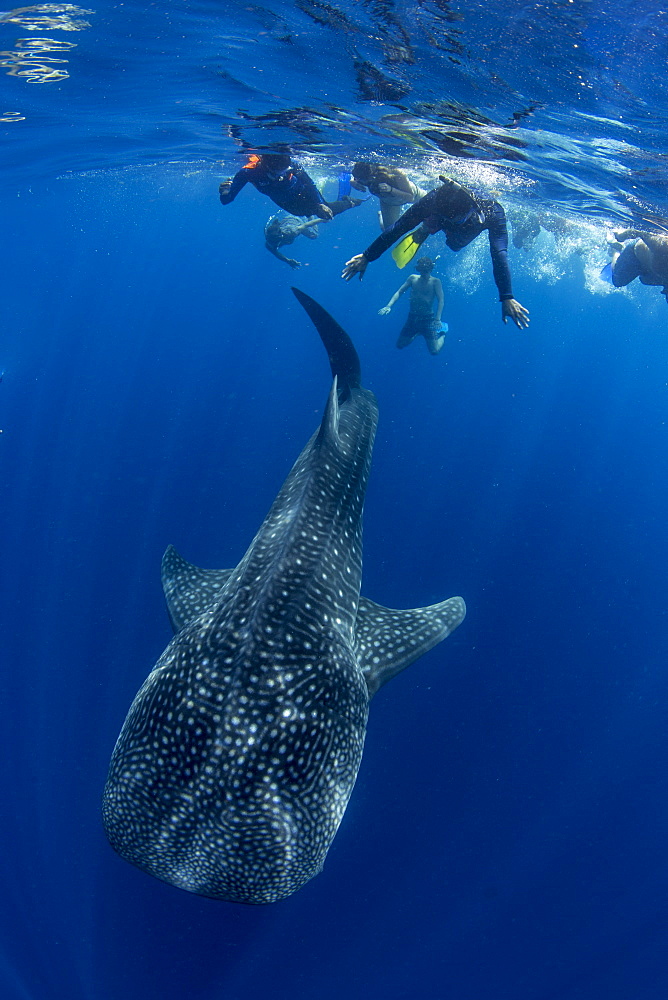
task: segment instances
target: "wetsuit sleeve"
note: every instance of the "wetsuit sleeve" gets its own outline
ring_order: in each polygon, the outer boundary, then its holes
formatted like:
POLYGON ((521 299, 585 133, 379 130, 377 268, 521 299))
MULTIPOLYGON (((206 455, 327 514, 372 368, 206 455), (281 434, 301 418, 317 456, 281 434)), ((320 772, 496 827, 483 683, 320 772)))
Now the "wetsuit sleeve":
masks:
POLYGON ((223 205, 230 204, 236 197, 239 192, 250 179, 250 171, 246 168, 241 168, 235 175, 229 190, 226 194, 220 194, 220 200, 223 205))
POLYGON ((428 217, 435 214, 434 203, 437 190, 431 192, 407 209, 394 224, 384 231, 364 252, 364 256, 369 262, 377 260, 394 242, 415 228, 428 217))
POLYGON ((502 301, 514 298, 512 287, 512 282, 508 258, 508 234, 505 213, 501 205, 495 202, 487 213, 488 233, 493 269, 493 276, 499 292, 499 300, 502 301))

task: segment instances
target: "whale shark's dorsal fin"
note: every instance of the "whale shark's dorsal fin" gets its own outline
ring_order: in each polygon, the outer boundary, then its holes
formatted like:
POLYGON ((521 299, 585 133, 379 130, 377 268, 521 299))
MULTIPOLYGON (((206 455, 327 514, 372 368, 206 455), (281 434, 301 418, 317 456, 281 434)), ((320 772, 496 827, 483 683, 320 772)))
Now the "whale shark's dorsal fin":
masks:
POLYGON ((465 616, 465 603, 461 597, 454 597, 429 607, 406 610, 395 610, 382 607, 364 597, 360 597, 355 629, 355 636, 358 661, 366 680, 370 698, 385 683, 437 644, 459 625, 465 616))
POLYGON ((335 375, 325 409, 317 437, 319 443, 328 441, 332 443, 338 441, 339 421, 340 409, 339 405, 338 376, 335 375))
POLYGON ((170 620, 175 633, 180 631, 186 624, 203 611, 214 601, 232 573, 232 569, 203 569, 191 564, 181 557, 174 547, 170 545, 164 553, 161 566, 161 580, 170 620))
POLYGON ((338 386, 341 399, 346 399, 351 388, 359 388, 361 384, 361 370, 359 358, 351 339, 345 331, 320 304, 299 289, 292 287, 292 291, 314 324, 328 353, 332 376, 338 379, 338 386))

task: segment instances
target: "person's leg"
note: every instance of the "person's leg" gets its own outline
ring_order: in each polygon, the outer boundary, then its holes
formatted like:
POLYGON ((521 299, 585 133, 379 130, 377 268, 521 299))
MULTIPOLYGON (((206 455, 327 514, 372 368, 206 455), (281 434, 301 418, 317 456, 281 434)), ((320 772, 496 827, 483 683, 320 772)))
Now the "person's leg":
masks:
POLYGON ((445 337, 443 334, 436 336, 432 333, 429 337, 425 337, 425 341, 430 354, 433 356, 439 354, 444 345, 445 337))
POLYGON ((649 248, 643 239, 639 239, 635 242, 634 251, 640 267, 641 271, 648 273, 652 271, 652 257, 649 248))
POLYGON ((407 320, 400 334, 396 343, 396 347, 399 349, 403 349, 413 342, 419 331, 415 329, 415 323, 414 318, 410 312, 407 320))
POLYGON ((648 285, 665 285, 668 280, 668 242, 666 238, 648 235, 636 242, 636 254, 641 266, 641 282, 648 285))
POLYGON ((324 203, 329 207, 333 214, 335 216, 360 205, 363 201, 349 196, 336 201, 324 203))
POLYGON ((429 320, 423 331, 423 336, 430 354, 434 356, 440 352, 444 344, 445 335, 434 329, 435 324, 433 320, 429 320))
POLYGON ((396 222, 401 215, 403 206, 388 204, 385 202, 381 201, 380 206, 380 210, 381 228, 384 230, 388 228, 396 222))

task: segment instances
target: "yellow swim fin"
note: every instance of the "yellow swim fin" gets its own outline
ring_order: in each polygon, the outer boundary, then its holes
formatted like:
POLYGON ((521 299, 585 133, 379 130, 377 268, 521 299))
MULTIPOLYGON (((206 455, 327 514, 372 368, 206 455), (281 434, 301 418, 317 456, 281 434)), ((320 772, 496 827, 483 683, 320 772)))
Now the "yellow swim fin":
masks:
POLYGON ((422 241, 415 238, 415 233, 411 233, 400 241, 392 251, 392 257, 399 269, 403 269, 413 258, 418 249, 421 245, 422 241))

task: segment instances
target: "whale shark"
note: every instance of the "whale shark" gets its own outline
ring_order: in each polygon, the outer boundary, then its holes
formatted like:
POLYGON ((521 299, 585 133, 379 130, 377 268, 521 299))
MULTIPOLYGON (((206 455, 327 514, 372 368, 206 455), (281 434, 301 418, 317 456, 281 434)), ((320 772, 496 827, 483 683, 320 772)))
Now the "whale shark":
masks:
POLYGON ((302 451, 243 558, 233 569, 202 569, 187 562, 170 545, 162 560, 162 582, 174 636, 132 702, 113 752, 103 798, 103 822, 111 846, 129 862, 157 878, 195 894, 238 903, 268 904, 289 896, 318 874, 345 812, 361 762, 370 700, 381 686, 452 632, 465 616, 465 602, 458 596, 426 608, 391 610, 360 596, 362 569, 362 513, 378 416, 375 394, 361 385, 360 361, 349 337, 324 308, 302 291, 292 290, 319 332, 328 353, 333 380, 322 421, 302 451))

